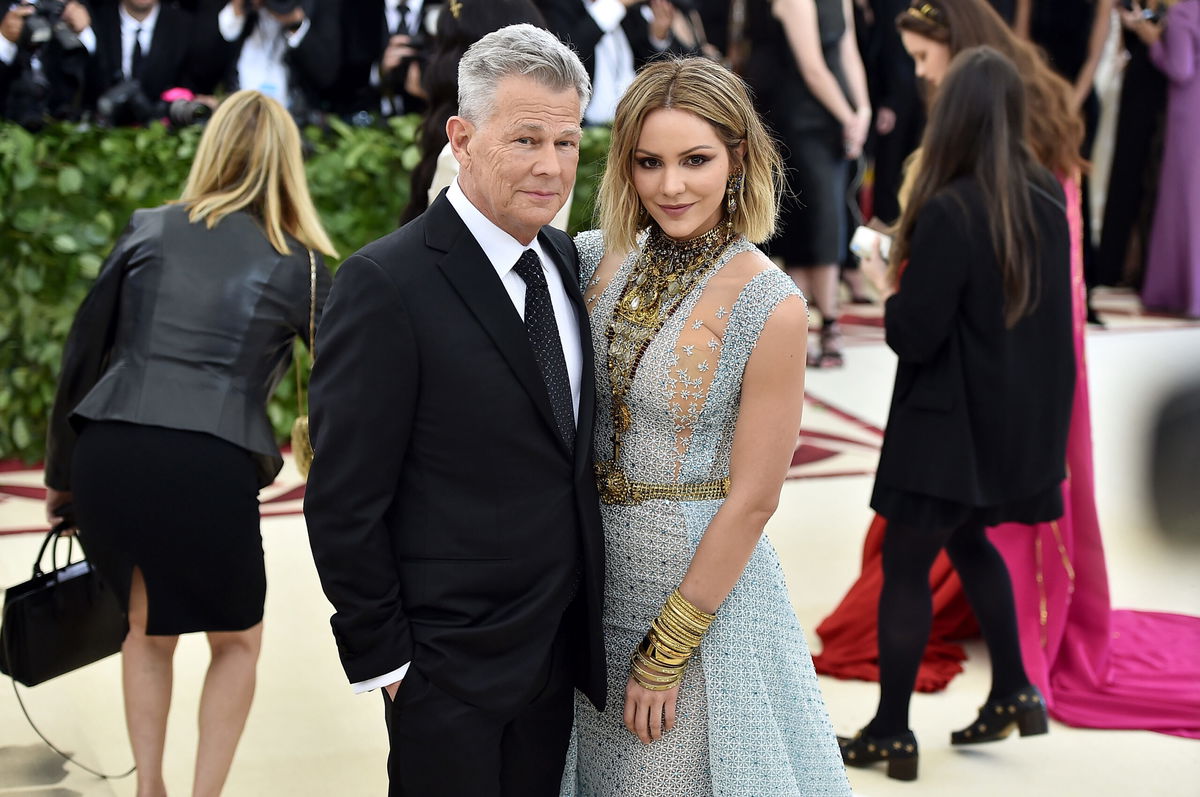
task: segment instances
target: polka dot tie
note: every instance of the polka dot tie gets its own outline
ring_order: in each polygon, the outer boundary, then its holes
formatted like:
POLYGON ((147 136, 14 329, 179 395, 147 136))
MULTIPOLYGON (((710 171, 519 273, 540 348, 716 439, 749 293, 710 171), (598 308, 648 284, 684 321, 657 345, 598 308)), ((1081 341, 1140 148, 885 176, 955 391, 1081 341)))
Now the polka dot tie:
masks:
POLYGON ((525 311, 525 327, 534 354, 546 386, 558 429, 568 448, 572 451, 576 432, 571 389, 561 342, 547 283, 539 256, 531 249, 526 249, 513 268, 526 284, 525 311))

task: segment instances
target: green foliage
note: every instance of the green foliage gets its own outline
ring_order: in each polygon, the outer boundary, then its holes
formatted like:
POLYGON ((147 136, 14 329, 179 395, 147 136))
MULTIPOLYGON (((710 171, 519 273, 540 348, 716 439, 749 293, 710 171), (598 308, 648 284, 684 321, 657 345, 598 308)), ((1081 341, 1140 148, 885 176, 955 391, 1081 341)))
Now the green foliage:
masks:
MULTIPOLYGON (((0 460, 15 457, 31 463, 43 457, 46 424, 54 394, 63 344, 76 311, 109 250, 135 209, 156 206, 180 195, 199 139, 199 128, 169 130, 161 126, 108 130, 60 125, 33 135, 14 125, 0 124, 0 318, 0 460)), ((409 197, 409 174, 421 155, 415 141, 419 121, 416 116, 391 119, 387 128, 354 128, 333 120, 328 131, 311 128, 304 132, 310 192, 341 258, 393 229, 409 197)), ((570 229, 590 228, 592 196, 607 147, 608 131, 586 130, 570 229)), ((281 440, 287 437, 296 412, 295 379, 288 374, 267 409, 281 440)))

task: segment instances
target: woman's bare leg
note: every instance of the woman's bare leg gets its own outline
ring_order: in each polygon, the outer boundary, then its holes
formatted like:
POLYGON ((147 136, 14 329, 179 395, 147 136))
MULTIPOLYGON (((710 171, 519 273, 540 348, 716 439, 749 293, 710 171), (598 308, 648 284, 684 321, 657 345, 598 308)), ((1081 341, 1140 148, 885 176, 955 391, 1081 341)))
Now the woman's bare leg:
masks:
POLYGON ((126 722, 137 769, 137 797, 163 797, 166 793, 162 769, 168 712, 170 707, 173 677, 173 658, 178 636, 147 636, 148 603, 145 583, 140 569, 134 568, 132 575, 129 603, 129 630, 122 647, 122 669, 126 722))
POLYGON ((199 746, 197 754, 193 797, 214 797, 220 794, 226 779, 249 712, 255 688, 257 662, 261 646, 262 627, 261 623, 247 630, 235 632, 211 632, 207 634, 212 656, 201 698, 199 717, 199 746))

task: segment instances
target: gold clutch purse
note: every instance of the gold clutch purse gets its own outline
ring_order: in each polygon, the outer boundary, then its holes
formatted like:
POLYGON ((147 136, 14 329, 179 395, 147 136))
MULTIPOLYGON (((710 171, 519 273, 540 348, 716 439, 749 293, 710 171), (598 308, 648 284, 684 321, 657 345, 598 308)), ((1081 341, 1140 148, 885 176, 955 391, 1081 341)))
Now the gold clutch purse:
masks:
MULTIPOLYGON (((303 390, 299 359, 295 365, 297 392, 298 415, 293 424, 291 432, 291 444, 295 466, 303 478, 307 480, 314 457, 314 452, 311 442, 309 427, 309 422, 303 390)), ((310 375, 315 355, 316 268, 315 256, 311 248, 308 252, 310 263, 310 312, 309 335, 310 375)))

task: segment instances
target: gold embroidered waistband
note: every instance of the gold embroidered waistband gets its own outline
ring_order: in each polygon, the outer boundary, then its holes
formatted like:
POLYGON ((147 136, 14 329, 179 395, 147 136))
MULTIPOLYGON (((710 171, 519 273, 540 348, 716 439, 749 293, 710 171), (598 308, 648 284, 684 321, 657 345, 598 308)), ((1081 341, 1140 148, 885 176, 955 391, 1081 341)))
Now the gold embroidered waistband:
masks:
POLYGON ((708 482, 680 484, 660 484, 629 481, 623 472, 612 467, 610 463, 600 463, 596 465, 597 481, 601 502, 611 505, 633 505, 653 500, 692 501, 718 500, 728 497, 730 482, 729 477, 708 482))

